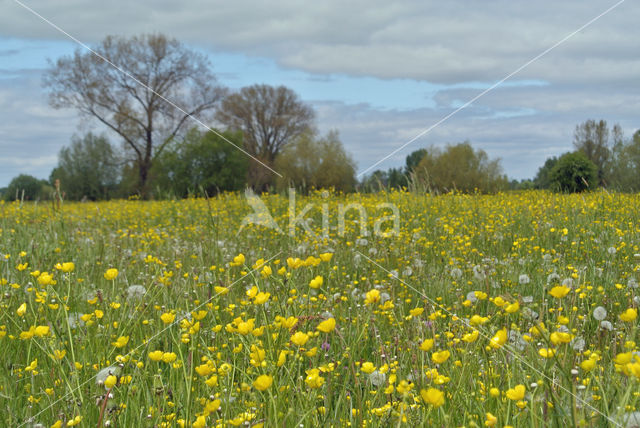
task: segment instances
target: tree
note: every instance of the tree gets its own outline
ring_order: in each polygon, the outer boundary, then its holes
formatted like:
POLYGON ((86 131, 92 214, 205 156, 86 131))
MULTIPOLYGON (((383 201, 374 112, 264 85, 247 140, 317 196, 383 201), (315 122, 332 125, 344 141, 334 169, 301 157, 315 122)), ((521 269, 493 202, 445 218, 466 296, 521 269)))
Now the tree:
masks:
POLYGON ((83 137, 74 136, 70 147, 63 147, 58 154, 58 164, 49 177, 52 185, 56 180, 60 180, 60 188, 67 199, 78 200, 84 198, 92 200, 105 199, 111 198, 118 185, 120 173, 120 159, 105 135, 96 135, 89 133, 83 137))
POLYGON ((327 136, 322 138, 317 138, 312 132, 308 131, 300 136, 290 144, 286 146, 276 160, 275 164, 276 168, 283 176, 277 180, 278 187, 283 189, 292 185, 305 191, 311 188, 328 188, 332 187, 337 190, 350 191, 355 187, 356 181, 355 174, 356 168, 355 163, 351 157, 345 150, 336 131, 329 132, 327 136))
POLYGON ((574 151, 576 152, 566 153, 560 157, 550 173, 551 186, 554 190, 571 193, 584 191, 590 189, 595 189, 599 183, 597 166, 581 151, 574 151))
POLYGON ((37 178, 30 175, 21 174, 12 179, 4 193, 4 199, 8 201, 19 200, 35 200, 48 198, 53 189, 53 188, 49 186, 46 180, 37 179, 37 178))
POLYGON ((249 185, 258 190, 265 190, 274 179, 272 171, 264 166, 272 168, 276 158, 282 149, 289 143, 311 129, 314 116, 313 110, 299 99, 295 92, 283 86, 275 87, 262 84, 242 88, 238 93, 231 94, 224 99, 216 116, 219 121, 230 129, 242 131, 244 148, 253 158, 250 162, 248 179, 249 185))
POLYGON ((609 161, 611 153, 609 146, 609 140, 610 132, 606 121, 602 120, 598 122, 594 120, 590 119, 581 124, 577 125, 574 134, 574 147, 585 154, 587 158, 593 162, 598 169, 598 184, 602 185, 606 184, 606 178, 607 162, 609 161))
POLYGON ((406 158, 405 174, 410 175, 416 168, 427 153, 427 149, 422 148, 417 150, 416 150, 409 154, 406 158))
POLYGON ((54 108, 73 107, 86 117, 96 119, 122 138, 126 147, 132 154, 139 177, 138 189, 145 196, 148 178, 153 161, 181 131, 190 116, 199 117, 216 106, 224 94, 224 90, 215 84, 215 78, 210 71, 208 62, 204 56, 186 48, 175 39, 168 39, 163 35, 155 34, 128 38, 109 36, 93 50, 98 54, 77 50, 73 56, 66 56, 58 59, 45 74, 44 85, 49 90, 50 102, 54 108))
POLYGON ((553 168, 556 164, 559 158, 555 157, 547 158, 547 159, 542 167, 540 167, 533 182, 536 189, 549 189, 551 186, 550 173, 553 168))
POLYGON ((609 184, 616 189, 623 191, 635 192, 640 191, 640 131, 636 131, 633 136, 629 141, 625 141, 619 130, 612 149, 610 165, 608 172, 609 178, 609 184))
POLYGON ((455 190, 465 192, 478 191, 488 193, 502 190, 508 188, 508 181, 502 170, 499 159, 490 160, 486 152, 480 149, 474 150, 468 141, 455 145, 447 145, 445 149, 429 148, 415 170, 414 181, 419 181, 423 185, 418 185, 414 182, 412 188, 428 188, 432 191, 443 193, 455 190))
POLYGON ((154 181, 160 191, 170 193, 178 197, 185 197, 191 194, 201 194, 201 190, 208 195, 214 195, 222 191, 228 191, 241 190, 246 184, 246 178, 249 158, 227 142, 230 141, 237 145, 242 145, 242 133, 226 132, 220 135, 210 131, 203 133, 194 128, 187 133, 184 141, 170 145, 157 160, 153 169, 154 181))

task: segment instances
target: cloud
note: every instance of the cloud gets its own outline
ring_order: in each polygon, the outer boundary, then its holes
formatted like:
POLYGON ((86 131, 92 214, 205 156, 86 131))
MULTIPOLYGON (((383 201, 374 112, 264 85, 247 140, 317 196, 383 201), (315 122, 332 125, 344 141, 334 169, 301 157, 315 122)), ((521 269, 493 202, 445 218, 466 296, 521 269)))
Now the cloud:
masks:
MULTIPOLYGON (((386 78, 408 78, 448 84, 471 80, 494 81, 506 75, 613 5, 616 1, 590 0, 578 3, 545 1, 524 3, 500 0, 480 4, 466 0, 447 2, 408 1, 400 3, 379 0, 346 2, 334 0, 312 3, 289 0, 277 2, 240 1, 219 3, 214 6, 203 0, 184 2, 126 2, 119 0, 88 5, 75 0, 53 2, 29 0, 28 5, 81 40, 96 43, 108 34, 128 34, 159 31, 207 48, 272 58, 283 66, 318 74, 335 73, 386 78)), ((533 78, 559 82, 622 80, 629 81, 638 75, 640 64, 636 55, 640 31, 635 22, 640 10, 639 2, 627 1, 520 73, 521 78, 533 78)), ((0 32, 10 36, 30 38, 64 38, 60 34, 15 3, 7 2, 0 23, 0 32)))

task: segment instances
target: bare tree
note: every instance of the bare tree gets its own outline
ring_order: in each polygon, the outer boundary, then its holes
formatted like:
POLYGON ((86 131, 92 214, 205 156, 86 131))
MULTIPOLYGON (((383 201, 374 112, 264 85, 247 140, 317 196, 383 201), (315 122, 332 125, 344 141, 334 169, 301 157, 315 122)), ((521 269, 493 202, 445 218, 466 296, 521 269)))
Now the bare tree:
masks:
POLYGON ((56 108, 73 107, 85 116, 96 119, 123 138, 126 148, 131 151, 139 174, 138 188, 142 194, 146 195, 149 173, 154 159, 184 128, 189 116, 199 117, 216 106, 225 94, 224 88, 217 85, 206 57, 185 47, 175 39, 169 39, 160 33, 129 38, 109 36, 95 49, 95 53, 76 51, 74 55, 60 58, 53 64, 44 77, 44 85, 49 91, 51 105, 56 108))
MULTIPOLYGON (((597 121, 590 119, 581 124, 577 125, 574 132, 574 147, 578 150, 582 151, 598 168, 598 172, 599 184, 605 184, 606 178, 606 167, 611 155, 609 144, 610 131, 605 120, 597 121)), ((616 139, 620 130, 616 129, 614 136, 616 139)))
POLYGON ((274 164, 275 159, 285 145, 312 128, 314 113, 312 109, 301 101, 294 91, 283 86, 275 87, 263 84, 242 88, 239 92, 226 97, 217 113, 216 118, 223 124, 233 130, 241 130, 244 136, 244 149, 255 158, 251 160, 249 169, 248 178, 249 185, 258 190, 264 190, 274 179, 272 172, 259 163, 263 163, 270 167, 274 164))

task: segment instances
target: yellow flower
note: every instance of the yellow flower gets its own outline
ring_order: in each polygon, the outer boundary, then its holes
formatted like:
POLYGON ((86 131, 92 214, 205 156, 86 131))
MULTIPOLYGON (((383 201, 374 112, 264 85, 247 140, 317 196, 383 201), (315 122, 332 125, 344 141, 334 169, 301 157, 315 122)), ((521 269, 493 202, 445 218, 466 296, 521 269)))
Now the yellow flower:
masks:
POLYGON ((489 319, 488 317, 483 317, 476 314, 472 316, 469 321, 472 326, 481 325, 486 323, 489 319))
POLYGON ((448 350, 445 350, 441 351, 432 353, 432 361, 437 364, 441 364, 447 361, 450 356, 450 352, 448 350))
POLYGON ((59 263, 56 264, 55 267, 58 270, 60 270, 66 273, 72 272, 75 268, 75 266, 73 262, 66 262, 61 264, 59 263))
POLYGON ((549 348, 540 348, 538 352, 540 356, 541 356, 544 358, 552 358, 555 354, 555 349, 549 348))
POLYGON ((364 373, 371 374, 376 368, 373 363, 369 362, 366 362, 362 364, 361 369, 364 373))
POLYGON ((162 361, 166 363, 171 363, 173 362, 177 359, 177 355, 173 352, 169 352, 171 353, 164 353, 162 356, 162 361))
POLYGON ((27 306, 26 303, 22 303, 16 311, 17 315, 22 316, 26 313, 27 306))
POLYGON ((44 286, 52 284, 54 284, 53 277, 52 275, 47 272, 43 272, 37 277, 37 281, 40 285, 44 286))
POLYGON ((61 428, 62 426, 62 420, 58 420, 49 428, 61 428))
POLYGON ((320 372, 318 368, 314 368, 305 371, 307 375, 305 379, 305 383, 312 389, 319 388, 324 384, 325 380, 324 378, 320 376, 320 372))
POLYGON ((551 342, 555 345, 566 343, 570 343, 572 339, 572 335, 569 333, 556 331, 551 334, 550 337, 551 342))
POLYGON ((588 372, 592 370, 595 366, 596 365, 596 361, 593 359, 586 359, 580 363, 580 367, 586 372, 588 372))
POLYGON ((411 309, 409 312, 411 316, 416 317, 420 315, 424 312, 424 308, 423 307, 419 307, 417 308, 411 309))
POLYGON ((245 261, 245 257, 241 252, 240 254, 234 257, 233 262, 230 262, 230 266, 240 266, 244 265, 245 261))
POLYGON ((323 254, 319 254, 319 258, 324 262, 328 262, 332 259, 333 253, 321 253, 323 254))
POLYGON ((497 331, 490 341, 490 344, 491 348, 496 349, 500 348, 506 343, 507 339, 507 332, 506 327, 502 329, 497 331))
POLYGON ((379 290, 375 289, 372 289, 366 293, 365 302, 365 304, 372 304, 376 303, 380 301, 380 294, 379 290))
POLYGON ((333 331, 335 328, 336 323, 335 318, 331 317, 323 321, 318 324, 317 329, 318 330, 325 333, 329 333, 333 331))
POLYGON ((279 353, 277 364, 276 362, 277 367, 281 367, 286 361, 287 351, 283 350, 279 353))
POLYGON ((68 421, 67 422, 66 424, 68 427, 78 425, 82 420, 82 416, 78 415, 72 419, 68 421))
POLYGON ((316 289, 320 288, 323 284, 323 277, 321 276, 316 276, 315 278, 310 281, 309 286, 311 288, 316 289))
POLYGON ((273 377, 268 375, 261 375, 253 382, 253 386, 260 391, 264 391, 270 387, 272 385, 273 381, 273 377))
POLYGON ((428 390, 423 389, 419 392, 424 402, 431 405, 436 408, 444 404, 445 400, 444 399, 444 393, 438 389, 432 388, 426 389, 428 390))
POLYGON ((218 295, 224 295, 228 294, 229 290, 228 288, 221 286, 214 286, 214 290, 217 296, 218 295))
POLYGON ((268 301, 269 297, 270 297, 270 293, 266 292, 260 292, 258 293, 257 293, 254 299, 254 304, 259 305, 263 304, 268 301))
POLYGON ((474 330, 473 332, 465 334, 462 338, 462 341, 469 343, 475 342, 478 338, 479 336, 479 332, 478 330, 474 330))
POLYGON ((292 335, 291 338, 291 342, 292 342, 298 346, 302 346, 308 341, 309 337, 307 334, 299 331, 292 335))
POLYGON ((174 313, 170 313, 166 312, 168 313, 163 313, 160 317, 162 321, 164 324, 168 324, 172 323, 175 319, 176 315, 174 313))
POLYGON ((513 313, 517 312, 520 308, 520 305, 518 301, 514 301, 516 302, 509 304, 504 308, 505 312, 509 313, 513 313))
POLYGON ((129 336, 121 336, 114 342, 111 344, 117 348, 121 348, 127 345, 127 344, 129 340, 129 336))
POLYGON ((114 280, 118 275, 118 270, 114 268, 109 268, 104 274, 104 278, 107 280, 114 280))
POLYGON ((633 321, 637 318, 638 312, 637 314, 637 309, 631 308, 629 308, 619 316, 621 320, 625 322, 629 322, 633 321))
POLYGON ((116 385, 117 381, 117 377, 113 375, 110 375, 105 379, 104 384, 105 388, 109 389, 113 388, 116 385))
POLYGON ((487 412, 486 415, 485 426, 491 427, 495 425, 497 422, 497 417, 495 416, 491 413, 487 412))
POLYGON ((432 339, 424 339, 420 345, 420 349, 423 351, 427 352, 427 351, 431 350, 434 344, 434 340, 432 339))
POLYGON ((524 385, 520 384, 514 387, 507 390, 506 393, 507 398, 514 401, 519 401, 523 399, 525 395, 526 389, 524 385))
POLYGON ((50 328, 49 326, 36 326, 34 330, 34 335, 40 337, 46 336, 49 334, 50 328))
POLYGON ((195 367, 195 370, 197 374, 203 377, 209 376, 213 371, 212 367, 209 366, 209 364, 205 363, 195 367))
POLYGON ((161 361, 164 353, 160 350, 156 350, 156 351, 149 352, 148 357, 153 361, 161 361))
POLYGON ((564 297, 569 293, 570 289, 569 287, 565 286, 554 286, 549 292, 550 295, 554 297, 559 299, 564 297))

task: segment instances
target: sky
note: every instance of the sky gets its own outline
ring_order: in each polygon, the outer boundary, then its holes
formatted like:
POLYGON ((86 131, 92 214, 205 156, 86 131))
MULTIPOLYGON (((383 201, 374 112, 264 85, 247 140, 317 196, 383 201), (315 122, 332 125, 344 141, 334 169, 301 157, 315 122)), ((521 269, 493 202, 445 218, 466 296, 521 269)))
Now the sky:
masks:
POLYGON ((532 178, 545 159, 571 150, 574 127, 588 119, 604 119, 611 125, 619 123, 629 138, 640 126, 640 30, 635 19, 640 15, 640 2, 632 0, 506 1, 337 1, 307 2, 288 0, 274 2, 252 1, 129 1, 89 2, 77 0, 0 0, 0 188, 21 172, 46 179, 56 164, 58 151, 70 142, 73 135, 101 131, 102 127, 71 109, 52 109, 41 79, 50 62, 84 48, 70 37, 93 47, 108 35, 130 36, 145 33, 164 33, 207 55, 219 83, 233 89, 258 83, 288 86, 316 110, 316 127, 321 134, 337 129, 347 151, 353 155, 360 175, 379 169, 402 166, 407 155, 417 149, 467 141, 493 158, 501 158, 504 171, 511 179, 532 178))

